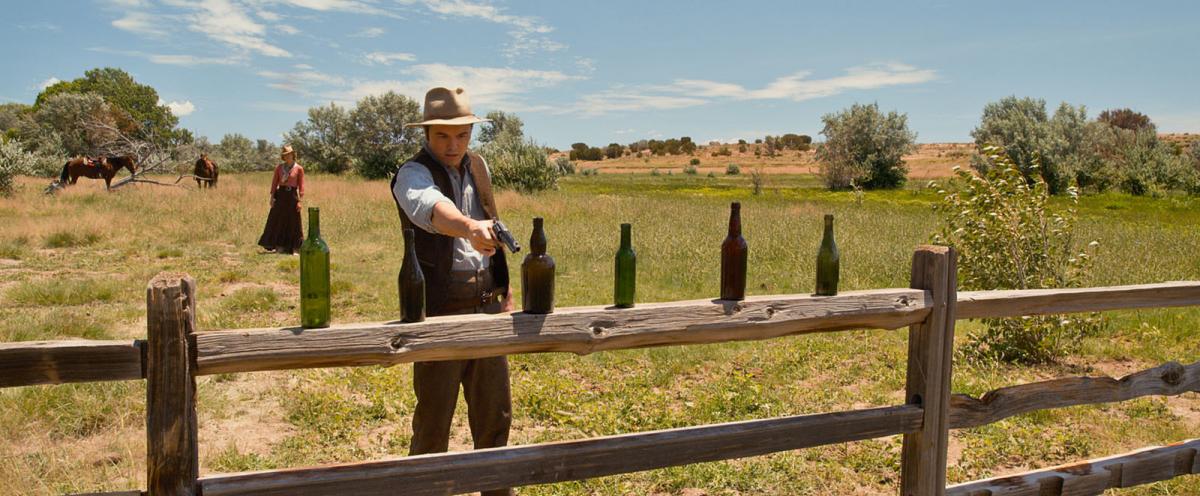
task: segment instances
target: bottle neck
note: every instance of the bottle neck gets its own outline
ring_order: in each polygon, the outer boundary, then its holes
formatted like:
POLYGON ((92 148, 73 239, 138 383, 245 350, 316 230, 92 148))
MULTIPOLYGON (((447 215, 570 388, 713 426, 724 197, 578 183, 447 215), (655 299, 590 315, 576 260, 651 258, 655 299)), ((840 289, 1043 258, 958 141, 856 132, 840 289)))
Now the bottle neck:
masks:
POLYGON ((824 219, 824 233, 825 237, 833 237, 833 215, 826 215, 824 219))
POLYGON ((728 234, 731 237, 736 237, 741 236, 742 229, 740 215, 740 203, 734 203, 731 208, 731 212, 730 216, 728 234))
POLYGON ((309 208, 309 231, 308 235, 309 239, 314 239, 320 238, 319 208, 309 208))
POLYGON ((536 255, 542 255, 546 254, 547 242, 543 226, 543 218, 535 218, 533 224, 533 231, 530 240, 530 246, 531 254, 536 255))
POLYGON ((624 250, 631 248, 631 224, 621 224, 621 241, 620 248, 624 250))
POLYGON ((403 234, 405 249, 406 257, 411 257, 415 258, 416 254, 415 247, 415 232, 411 229, 404 229, 403 234))

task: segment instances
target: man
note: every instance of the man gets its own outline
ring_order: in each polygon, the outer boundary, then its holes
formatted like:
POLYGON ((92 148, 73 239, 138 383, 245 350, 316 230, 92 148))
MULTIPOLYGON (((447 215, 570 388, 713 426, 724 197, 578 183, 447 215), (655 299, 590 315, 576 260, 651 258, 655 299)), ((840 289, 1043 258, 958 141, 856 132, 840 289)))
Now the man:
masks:
MULTIPOLYGON (((422 122, 407 125, 424 127, 425 139, 422 150, 400 167, 392 181, 392 193, 398 207, 403 229, 414 229, 415 250, 426 279, 426 312, 429 316, 512 311, 507 264, 491 229, 497 214, 488 168, 481 156, 467 150, 474 124, 487 121, 472 114, 465 90, 438 87, 426 93, 422 122)), ((506 446, 511 419, 511 400, 507 358, 502 356, 482 359, 414 363, 413 383, 417 398, 410 455, 445 452, 460 383, 464 391, 474 448, 506 446)), ((511 490, 487 491, 484 495, 512 495, 511 490)))

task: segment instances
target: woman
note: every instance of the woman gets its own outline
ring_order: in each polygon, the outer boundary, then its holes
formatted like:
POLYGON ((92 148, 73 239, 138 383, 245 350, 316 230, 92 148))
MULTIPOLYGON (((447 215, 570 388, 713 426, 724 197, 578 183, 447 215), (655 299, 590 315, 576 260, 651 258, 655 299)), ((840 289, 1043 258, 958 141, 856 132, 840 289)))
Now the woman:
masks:
POLYGON ((281 152, 282 163, 275 168, 271 186, 271 206, 266 225, 258 244, 268 251, 291 254, 300 247, 303 237, 301 222, 301 208, 300 201, 303 197, 305 188, 304 173, 303 167, 296 163, 294 149, 289 145, 285 145, 281 152))

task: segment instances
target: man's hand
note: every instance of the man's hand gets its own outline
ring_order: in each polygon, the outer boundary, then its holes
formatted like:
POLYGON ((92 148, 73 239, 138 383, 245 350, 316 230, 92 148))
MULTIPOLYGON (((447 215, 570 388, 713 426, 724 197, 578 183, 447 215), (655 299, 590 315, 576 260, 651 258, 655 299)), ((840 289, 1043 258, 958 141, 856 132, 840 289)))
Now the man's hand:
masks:
POLYGON ((481 221, 471 221, 467 238, 474 249, 486 256, 490 256, 494 255, 497 247, 497 242, 493 234, 492 229, 493 220, 485 220, 481 221))
POLYGON ((506 290, 506 292, 502 299, 500 313, 511 313, 514 309, 513 296, 511 286, 506 290))

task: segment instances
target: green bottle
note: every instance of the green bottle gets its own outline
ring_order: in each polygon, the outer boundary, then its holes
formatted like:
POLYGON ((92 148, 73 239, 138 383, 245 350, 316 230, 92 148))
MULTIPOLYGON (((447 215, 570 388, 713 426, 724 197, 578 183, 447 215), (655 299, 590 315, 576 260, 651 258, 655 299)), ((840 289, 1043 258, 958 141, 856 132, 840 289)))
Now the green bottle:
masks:
POLYGON ((408 323, 424 321, 426 316, 425 309, 426 298, 425 287, 425 279, 416 255, 414 238, 415 234, 413 229, 404 229, 403 234, 405 246, 405 252, 398 278, 399 301, 402 321, 408 323))
POLYGON ((815 294, 821 296, 836 296, 839 278, 840 255, 834 237, 832 214, 825 214, 824 219, 824 233, 817 257, 817 277, 815 294))
POLYGON ((530 252, 522 263, 522 300, 523 312, 531 314, 548 314, 553 312, 554 304, 555 263, 553 258, 546 254, 547 240, 543 227, 543 218, 533 218, 533 231, 530 241, 530 252))
POLYGON ((621 225, 621 236, 620 247, 615 258, 615 283, 614 296, 615 306, 619 308, 634 307, 636 282, 636 254, 631 245, 631 224, 625 223, 621 225))
POLYGON ((319 227, 319 208, 309 207, 309 235, 300 248, 300 290, 301 296, 300 307, 302 328, 321 328, 330 326, 330 281, 329 248, 321 237, 319 227))

